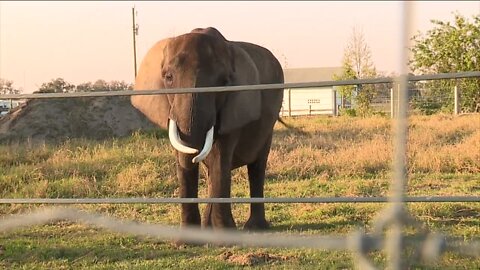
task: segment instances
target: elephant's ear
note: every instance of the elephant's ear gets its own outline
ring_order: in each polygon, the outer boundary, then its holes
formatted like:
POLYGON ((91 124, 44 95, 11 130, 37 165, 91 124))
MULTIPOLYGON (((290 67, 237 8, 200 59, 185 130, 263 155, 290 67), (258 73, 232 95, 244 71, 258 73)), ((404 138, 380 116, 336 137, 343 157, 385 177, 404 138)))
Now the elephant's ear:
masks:
MULTIPOLYGON (((158 42, 148 51, 141 64, 135 81, 134 90, 154 90, 164 88, 164 84, 161 72, 164 53, 164 49, 170 39, 166 39, 158 42)), ((170 106, 168 100, 167 95, 135 95, 130 97, 132 105, 145 115, 148 119, 159 126, 164 129, 168 129, 168 117, 170 110, 170 106)))
MULTIPOLYGON (((254 91, 249 91, 231 92, 227 94, 226 100, 220 111, 220 125, 219 134, 226 134, 247 124, 260 118, 261 110, 261 93, 258 89, 254 91)), ((251 85, 259 83, 258 71, 253 61, 247 53, 242 49, 236 46, 232 45, 232 55, 234 58, 230 60, 233 66, 230 78, 230 85, 251 85)))

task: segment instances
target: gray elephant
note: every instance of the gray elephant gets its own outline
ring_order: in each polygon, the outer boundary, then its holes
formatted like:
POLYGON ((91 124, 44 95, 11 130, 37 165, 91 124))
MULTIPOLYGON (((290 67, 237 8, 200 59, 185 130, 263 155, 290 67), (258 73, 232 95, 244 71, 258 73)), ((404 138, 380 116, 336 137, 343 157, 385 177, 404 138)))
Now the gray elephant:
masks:
MULTIPOLYGON (((263 197, 266 165, 271 145, 274 124, 278 119, 283 97, 283 89, 233 92, 200 93, 153 95, 136 95, 131 97, 132 104, 152 121, 161 127, 168 130, 170 142, 176 150, 177 172, 180 188, 180 198, 197 198, 198 192, 199 162, 204 162, 208 171, 208 193, 210 198, 228 198, 231 194, 231 170, 246 165, 248 169, 248 174, 251 197, 263 197)), ((245 42, 228 41, 217 29, 210 27, 205 29, 198 28, 189 33, 159 41, 148 51, 141 64, 135 84, 134 90, 147 90, 171 88, 208 87, 243 85, 284 83, 282 67, 270 51, 260 46, 245 42)), ((231 211, 231 204, 208 204, 201 221, 198 204, 182 204, 181 225, 201 225, 206 227, 221 228, 236 227, 231 211)), ((264 204, 259 203, 250 205, 250 216, 244 227, 248 229, 266 229, 269 225, 265 218, 264 204)))

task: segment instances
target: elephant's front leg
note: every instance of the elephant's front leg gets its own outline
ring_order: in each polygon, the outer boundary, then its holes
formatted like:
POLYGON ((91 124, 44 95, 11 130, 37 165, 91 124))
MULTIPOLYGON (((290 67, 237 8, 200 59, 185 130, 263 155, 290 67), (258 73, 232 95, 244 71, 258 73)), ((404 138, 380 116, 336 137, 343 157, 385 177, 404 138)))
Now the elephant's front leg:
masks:
MULTIPOLYGON (((231 192, 231 169, 232 149, 230 149, 231 145, 228 143, 223 143, 217 141, 214 145, 208 159, 205 161, 208 168, 208 193, 210 198, 230 198, 231 192)), ((235 228, 236 225, 232 215, 231 204, 225 203, 217 203, 213 204, 208 204, 205 210, 202 222, 202 226, 206 227, 221 228, 235 228)))
MULTIPOLYGON (((179 197, 184 198, 198 198, 198 177, 199 173, 198 164, 193 164, 191 161, 191 156, 190 158, 186 155, 181 153, 177 153, 177 175, 179 182, 180 188, 179 197)), ((198 204, 191 203, 187 204, 181 204, 181 226, 200 225, 201 222, 198 204)))
MULTIPOLYGON (((272 138, 270 137, 264 147, 257 160, 252 163, 247 165, 248 171, 250 194, 251 198, 264 198, 264 188, 265 174, 270 147, 272 138)), ((269 224, 265 217, 265 212, 264 203, 252 203, 250 207, 250 216, 248 220, 244 226, 245 229, 250 230, 261 230, 269 228, 269 224)))

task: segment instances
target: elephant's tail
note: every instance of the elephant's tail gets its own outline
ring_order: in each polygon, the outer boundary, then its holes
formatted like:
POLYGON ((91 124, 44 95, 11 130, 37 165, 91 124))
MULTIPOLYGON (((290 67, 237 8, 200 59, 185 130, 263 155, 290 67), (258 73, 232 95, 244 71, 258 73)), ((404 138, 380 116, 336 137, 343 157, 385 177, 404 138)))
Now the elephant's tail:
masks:
POLYGON ((277 120, 283 125, 287 128, 292 129, 290 128, 294 128, 293 127, 285 122, 284 121, 281 117, 277 117, 279 118, 277 120))
POLYGON ((277 120, 284 126, 288 129, 291 130, 292 130, 301 134, 304 135, 306 134, 306 132, 299 128, 288 124, 279 116, 277 120))

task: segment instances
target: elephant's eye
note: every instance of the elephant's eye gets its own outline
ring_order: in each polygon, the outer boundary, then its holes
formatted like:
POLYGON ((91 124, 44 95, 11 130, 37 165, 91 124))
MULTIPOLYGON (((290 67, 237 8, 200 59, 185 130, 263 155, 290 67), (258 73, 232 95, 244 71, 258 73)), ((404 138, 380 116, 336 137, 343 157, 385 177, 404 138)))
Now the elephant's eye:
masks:
POLYGON ((165 81, 169 84, 172 84, 173 82, 173 74, 170 72, 166 72, 164 75, 164 77, 165 81))

